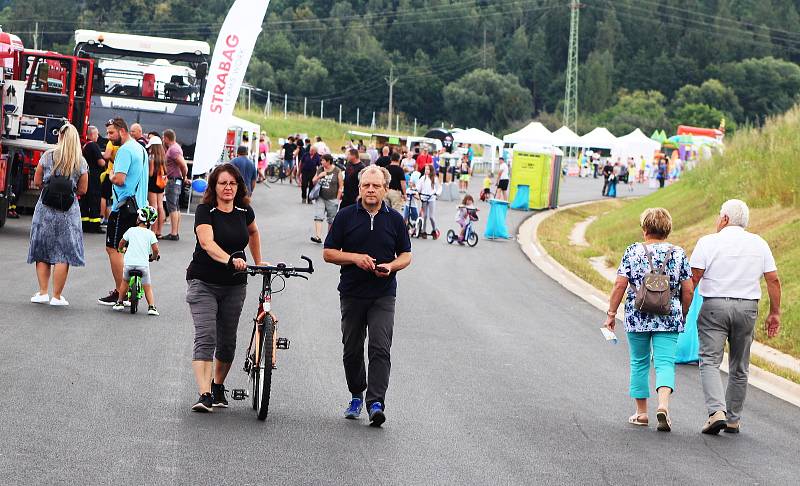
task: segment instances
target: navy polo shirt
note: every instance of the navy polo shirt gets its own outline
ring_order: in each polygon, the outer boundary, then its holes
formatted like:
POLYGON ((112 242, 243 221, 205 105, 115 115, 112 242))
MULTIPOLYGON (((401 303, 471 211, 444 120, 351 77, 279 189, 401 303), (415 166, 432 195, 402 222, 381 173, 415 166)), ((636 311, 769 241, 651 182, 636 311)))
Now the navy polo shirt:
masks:
MULTIPOLYGON (((336 216, 324 243, 325 249, 335 249, 350 253, 367 254, 376 260, 376 264, 391 263, 399 254, 411 252, 411 242, 401 214, 384 203, 373 219, 359 202, 341 209, 336 216)), ((340 266, 340 282, 338 288, 340 295, 348 297, 377 298, 396 295, 396 276, 394 272, 388 277, 378 277, 374 273, 363 270, 355 264, 340 266)))

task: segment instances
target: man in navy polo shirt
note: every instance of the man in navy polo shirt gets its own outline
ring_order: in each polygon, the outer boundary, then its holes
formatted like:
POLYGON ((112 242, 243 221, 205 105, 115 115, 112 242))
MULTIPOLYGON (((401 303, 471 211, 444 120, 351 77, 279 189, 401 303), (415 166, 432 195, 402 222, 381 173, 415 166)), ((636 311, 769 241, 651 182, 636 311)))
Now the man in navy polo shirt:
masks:
POLYGON ((342 316, 343 350, 343 361, 347 383, 352 396, 345 418, 356 419, 361 413, 366 389, 366 400, 371 426, 380 427, 385 420, 385 394, 388 387, 391 363, 390 356, 394 319, 396 288, 396 273, 411 264, 411 242, 401 214, 383 203, 391 177, 385 168, 372 165, 359 172, 359 200, 354 204, 341 209, 337 215, 325 240, 323 256, 326 262, 341 265, 339 290, 342 316), (368 373, 364 361, 364 343, 369 333, 368 360, 368 373))

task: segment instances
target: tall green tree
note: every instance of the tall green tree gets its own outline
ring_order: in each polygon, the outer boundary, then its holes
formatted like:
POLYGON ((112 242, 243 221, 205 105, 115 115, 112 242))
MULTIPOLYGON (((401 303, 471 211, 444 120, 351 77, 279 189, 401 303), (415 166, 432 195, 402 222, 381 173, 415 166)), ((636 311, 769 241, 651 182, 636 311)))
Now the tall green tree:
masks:
POLYGON ((462 126, 468 126, 485 127, 494 131, 498 131, 509 125, 512 121, 522 119, 531 115, 531 99, 530 92, 521 86, 515 75, 502 75, 490 70, 478 69, 449 84, 443 89, 444 107, 449 117, 456 123, 462 126))

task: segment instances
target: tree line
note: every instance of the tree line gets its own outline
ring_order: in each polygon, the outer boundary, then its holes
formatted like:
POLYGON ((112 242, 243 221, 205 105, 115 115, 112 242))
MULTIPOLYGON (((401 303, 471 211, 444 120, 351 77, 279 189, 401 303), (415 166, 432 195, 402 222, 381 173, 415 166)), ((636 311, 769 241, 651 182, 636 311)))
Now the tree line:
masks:
MULTIPOLYGON (((473 126, 503 134, 536 117, 553 129, 561 125, 570 16, 569 0, 272 0, 246 79, 261 90, 344 106, 346 118, 352 119, 357 106, 362 113, 387 111, 388 86, 385 80, 392 66, 399 80, 395 86, 395 108, 406 121, 416 118, 421 124, 473 126)), ((678 123, 717 127, 723 117, 729 129, 745 123, 759 124, 768 116, 781 113, 797 102, 800 91, 800 14, 800 0, 583 0, 580 15, 579 132, 603 124, 618 135, 636 128, 673 130, 678 123)), ((1 0, 0 21, 6 31, 17 33, 30 48, 35 35, 38 47, 70 52, 76 27, 213 42, 232 0, 165 0, 155 4, 144 0, 57 2, 50 0, 1 0)))

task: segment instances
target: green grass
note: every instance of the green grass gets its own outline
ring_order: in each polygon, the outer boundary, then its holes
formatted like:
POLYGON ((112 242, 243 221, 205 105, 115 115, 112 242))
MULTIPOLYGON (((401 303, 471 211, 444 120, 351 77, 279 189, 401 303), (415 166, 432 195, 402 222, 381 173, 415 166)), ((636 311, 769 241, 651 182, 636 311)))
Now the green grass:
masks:
POLYGON ((751 208, 750 230, 763 236, 769 243, 776 259, 783 286, 781 334, 776 338, 767 339, 762 325, 768 308, 768 299, 762 299, 756 339, 766 344, 796 357, 800 357, 800 222, 798 192, 800 188, 800 172, 797 155, 800 151, 800 108, 796 108, 779 118, 771 120, 760 130, 748 130, 737 133, 727 144, 725 154, 700 164, 695 170, 686 174, 680 182, 647 197, 623 203, 620 208, 602 216, 587 230, 587 240, 592 244, 593 250, 607 256, 609 263, 616 265, 626 247, 642 238, 638 222, 640 213, 648 207, 666 207, 672 215, 674 228, 670 240, 691 252, 698 238, 715 230, 715 222, 721 203, 730 198, 744 199, 751 208))
POLYGON ((572 245, 568 239, 574 226, 592 216, 598 216, 621 207, 625 204, 619 200, 608 200, 601 203, 584 205, 561 211, 543 221, 540 225, 537 234, 539 241, 550 255, 571 271, 601 291, 610 293, 612 284, 596 271, 589 262, 590 258, 604 255, 594 247, 585 248, 572 245))
MULTIPOLYGON (((292 134, 307 134, 309 138, 320 136, 335 153, 347 142, 346 131, 355 130, 368 133, 372 132, 368 127, 345 124, 340 124, 331 119, 321 119, 317 117, 304 117, 300 114, 289 113, 285 120, 282 113, 266 117, 256 110, 249 112, 247 110, 237 109, 235 115, 246 120, 259 124, 262 131, 266 131, 273 145, 273 151, 279 138, 284 138, 292 134)), ((377 129, 374 132, 396 134, 401 134, 400 132, 377 129)), ((369 145, 369 140, 365 138, 364 143, 369 145)))

